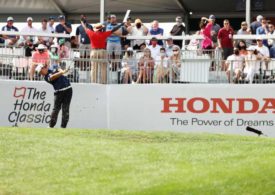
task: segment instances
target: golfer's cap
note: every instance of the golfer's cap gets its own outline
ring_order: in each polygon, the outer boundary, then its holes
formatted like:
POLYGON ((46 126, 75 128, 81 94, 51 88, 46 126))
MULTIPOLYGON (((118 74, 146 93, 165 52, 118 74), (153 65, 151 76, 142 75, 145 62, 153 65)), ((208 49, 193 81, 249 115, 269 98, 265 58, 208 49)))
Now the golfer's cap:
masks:
POLYGON ((111 16, 110 14, 110 18, 116 18, 116 15, 112 14, 111 16))
POLYGON ((100 29, 104 27, 104 25, 100 23, 98 23, 93 26, 97 29, 100 29))
POLYGON ((14 21, 13 16, 12 18, 11 16, 7 18, 7 21, 14 21))
POLYGON ((211 15, 210 14, 209 19, 215 20, 217 18, 213 15, 211 15))
POLYGON ((33 18, 32 17, 28 17, 26 21, 33 21, 33 18))
POLYGON ((38 64, 36 68, 35 69, 35 70, 39 75, 41 71, 44 66, 43 64, 38 64))
POLYGON ((60 20, 64 20, 65 18, 65 16, 63 15, 61 15, 57 18, 60 20))
POLYGON ((39 50, 47 49, 45 48, 47 47, 42 44, 39 44, 37 48, 39 50))
POLYGON ((133 48, 132 47, 128 47, 127 50, 128 51, 133 51, 133 48))
POLYGON ((153 37, 152 36, 151 41, 157 41, 159 40, 155 37, 153 37))
POLYGON ((135 24, 139 23, 143 23, 142 22, 138 17, 135 21, 135 24))

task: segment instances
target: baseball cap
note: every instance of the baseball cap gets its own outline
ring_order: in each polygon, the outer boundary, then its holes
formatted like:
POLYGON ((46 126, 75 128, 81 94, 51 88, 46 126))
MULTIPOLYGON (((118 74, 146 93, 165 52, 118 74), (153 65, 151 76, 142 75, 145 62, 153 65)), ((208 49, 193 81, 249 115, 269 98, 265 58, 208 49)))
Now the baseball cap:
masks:
POLYGON ((55 20, 55 17, 54 16, 50 16, 49 19, 50 20, 55 20))
POLYGON ((264 39, 260 36, 258 36, 257 35, 256 40, 262 40, 264 39))
POLYGON ((12 18, 11 16, 7 18, 7 21, 14 21, 13 16, 12 18))
POLYGON ((215 19, 217 18, 213 15, 211 15, 210 14, 209 19, 215 19))
POLYGON ((112 14, 111 16, 110 14, 110 18, 116 18, 116 15, 112 14))
POLYGON ((37 48, 39 50, 46 49, 46 46, 42 45, 44 44, 39 44, 37 48))
POLYGON ((257 21, 261 21, 263 18, 263 16, 262 15, 258 15, 256 19, 257 21))
POLYGON ((33 18, 32 17, 28 17, 27 20, 28 21, 33 21, 33 18))
POLYGON ((135 21, 135 24, 139 23, 143 23, 142 22, 138 17, 135 21))
POLYGON ((60 19, 65 19, 65 16, 63 15, 61 15, 57 18, 60 19))

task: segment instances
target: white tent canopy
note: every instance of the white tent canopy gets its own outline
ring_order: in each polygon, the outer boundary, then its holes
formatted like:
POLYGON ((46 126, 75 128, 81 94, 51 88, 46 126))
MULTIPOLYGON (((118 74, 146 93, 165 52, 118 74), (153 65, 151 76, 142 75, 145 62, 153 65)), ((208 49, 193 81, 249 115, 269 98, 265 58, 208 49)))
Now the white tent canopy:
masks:
MULTIPOLYGON (((173 0, 169 1, 165 0, 140 0, 136 1, 130 0, 105 0, 105 13, 112 13, 117 14, 118 18, 122 19, 127 9, 132 10, 131 17, 140 17, 147 22, 156 19, 163 22, 174 20, 176 15, 184 15, 190 18, 199 18, 202 16, 207 16, 214 13, 217 17, 226 15, 229 18, 245 17, 245 0, 225 0, 221 1, 213 0, 204 1, 198 0, 173 0), (193 15, 189 15, 191 11, 193 15)), ((99 21, 100 13, 100 0, 78 0, 76 1, 70 0, 0 0, 0 19, 3 23, 8 15, 12 15, 18 21, 25 21, 26 17, 31 16, 38 20, 44 17, 52 16, 56 16, 60 14, 64 14, 72 21, 76 21, 79 19, 79 15, 83 13, 87 14, 92 22, 96 22, 99 21)), ((275 7, 274 0, 251 0, 252 17, 260 14, 270 17, 275 16, 275 7)))

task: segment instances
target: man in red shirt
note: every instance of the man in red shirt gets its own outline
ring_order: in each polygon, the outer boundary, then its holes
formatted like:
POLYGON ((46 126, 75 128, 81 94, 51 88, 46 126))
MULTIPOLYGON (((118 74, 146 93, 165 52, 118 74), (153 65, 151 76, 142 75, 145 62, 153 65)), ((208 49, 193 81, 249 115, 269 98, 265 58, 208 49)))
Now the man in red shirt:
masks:
MULTIPOLYGON (((228 56, 232 55, 233 53, 233 37, 234 31, 231 27, 229 21, 230 20, 225 19, 223 25, 224 23, 224 27, 219 30, 218 35, 218 47, 222 49, 223 53, 223 60, 226 60, 228 56)), ((226 70, 226 67, 223 67, 224 70, 226 70)))
POLYGON ((113 28, 112 30, 103 32, 103 30, 104 26, 101 24, 97 24, 94 26, 94 30, 88 29, 84 24, 82 20, 81 23, 86 33, 90 40, 92 50, 90 55, 92 68, 91 66, 91 82, 96 83, 106 84, 107 82, 107 59, 106 44, 107 38, 113 34, 116 34, 116 31, 124 25, 124 23, 122 23, 113 28), (97 73, 101 72, 100 78, 98 78, 99 74, 97 73))

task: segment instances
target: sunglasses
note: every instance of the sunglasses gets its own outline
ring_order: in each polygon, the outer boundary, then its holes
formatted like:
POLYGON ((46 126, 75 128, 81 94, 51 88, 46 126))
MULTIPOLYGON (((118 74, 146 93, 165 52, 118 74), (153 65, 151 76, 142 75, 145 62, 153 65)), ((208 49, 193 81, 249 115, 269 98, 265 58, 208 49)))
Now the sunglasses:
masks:
POLYGON ((172 50, 175 51, 180 51, 178 50, 172 50))

